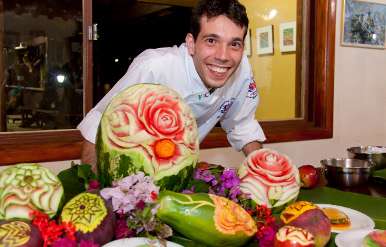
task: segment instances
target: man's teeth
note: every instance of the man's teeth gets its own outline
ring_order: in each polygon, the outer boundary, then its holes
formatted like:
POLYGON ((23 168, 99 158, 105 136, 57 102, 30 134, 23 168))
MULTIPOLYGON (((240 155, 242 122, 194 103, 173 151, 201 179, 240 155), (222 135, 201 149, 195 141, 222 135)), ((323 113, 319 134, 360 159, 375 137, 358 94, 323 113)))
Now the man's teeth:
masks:
POLYGON ((226 72, 227 70, 227 68, 223 67, 213 66, 209 66, 210 69, 215 72, 222 73, 226 72))

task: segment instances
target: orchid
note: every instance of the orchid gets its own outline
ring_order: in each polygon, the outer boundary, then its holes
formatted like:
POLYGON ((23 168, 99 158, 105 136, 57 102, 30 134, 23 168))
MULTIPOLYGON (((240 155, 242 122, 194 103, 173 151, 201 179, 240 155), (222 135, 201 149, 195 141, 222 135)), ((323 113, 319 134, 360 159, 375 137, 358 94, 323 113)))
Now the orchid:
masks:
POLYGON ((113 182, 113 187, 102 189, 100 193, 103 198, 107 200, 111 200, 114 212, 118 214, 117 226, 115 232, 116 239, 137 236, 150 236, 155 235, 159 238, 166 238, 172 236, 172 231, 170 227, 160 222, 155 216, 159 206, 156 202, 159 192, 159 188, 154 183, 151 177, 147 176, 142 172, 137 173, 126 177, 120 180, 113 182))
POLYGON ((102 189, 100 193, 103 198, 107 200, 111 199, 114 211, 122 214, 129 213, 136 209, 136 205, 141 202, 148 203, 154 203, 159 192, 159 188, 153 182, 151 177, 147 176, 142 172, 138 172, 138 173, 124 178, 120 180, 113 182, 114 187, 110 188, 106 188, 102 189))

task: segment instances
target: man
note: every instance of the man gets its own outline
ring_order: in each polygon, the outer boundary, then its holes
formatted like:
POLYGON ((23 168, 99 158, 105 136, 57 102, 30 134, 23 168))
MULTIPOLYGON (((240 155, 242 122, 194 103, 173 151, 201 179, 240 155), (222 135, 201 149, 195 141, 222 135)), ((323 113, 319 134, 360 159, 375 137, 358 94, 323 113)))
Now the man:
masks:
POLYGON ((146 50, 133 61, 127 72, 109 92, 87 115, 78 127, 85 139, 82 154, 82 162, 95 164, 95 138, 98 126, 103 112, 114 95, 128 87, 137 83, 157 83, 165 85, 177 91, 192 110, 196 118, 201 142, 219 120, 227 135, 228 141, 237 150, 242 150, 246 155, 255 150, 261 148, 261 144, 265 139, 264 133, 254 117, 258 101, 258 97, 250 65, 247 58, 243 53, 244 47, 244 40, 248 27, 248 18, 246 14, 245 7, 236 0, 200 0, 193 11, 191 30, 186 36, 185 43, 178 47, 163 48, 146 50))

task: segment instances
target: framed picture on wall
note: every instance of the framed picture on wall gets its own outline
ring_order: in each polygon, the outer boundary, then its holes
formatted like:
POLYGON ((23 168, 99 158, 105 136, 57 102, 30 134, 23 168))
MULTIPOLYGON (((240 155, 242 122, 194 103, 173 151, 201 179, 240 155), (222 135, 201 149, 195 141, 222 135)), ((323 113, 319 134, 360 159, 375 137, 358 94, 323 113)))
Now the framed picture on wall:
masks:
POLYGON ((385 36, 386 14, 386 2, 381 3, 379 0, 344 0, 343 3, 342 28, 341 41, 343 46, 351 46, 384 49, 385 47, 385 36))
POLYGON ((280 34, 280 51, 283 52, 292 52, 296 51, 296 22, 294 21, 292 22, 281 23, 279 32, 280 34))
POLYGON ((273 27, 274 26, 270 25, 268 26, 267 26, 259 28, 256 29, 257 43, 257 54, 261 55, 268 54, 273 54, 273 27))
POLYGON ((250 28, 247 32, 245 39, 244 46, 244 50, 245 54, 249 57, 252 55, 251 38, 251 32, 250 28))

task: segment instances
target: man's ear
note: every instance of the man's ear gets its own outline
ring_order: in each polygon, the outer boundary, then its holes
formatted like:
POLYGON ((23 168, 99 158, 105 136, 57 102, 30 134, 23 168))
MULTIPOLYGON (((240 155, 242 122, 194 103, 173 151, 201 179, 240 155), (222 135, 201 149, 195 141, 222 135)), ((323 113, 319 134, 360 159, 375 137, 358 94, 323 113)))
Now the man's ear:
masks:
POLYGON ((195 51, 195 44, 193 35, 190 33, 189 32, 186 36, 185 40, 188 50, 188 51, 190 55, 194 55, 195 51))

